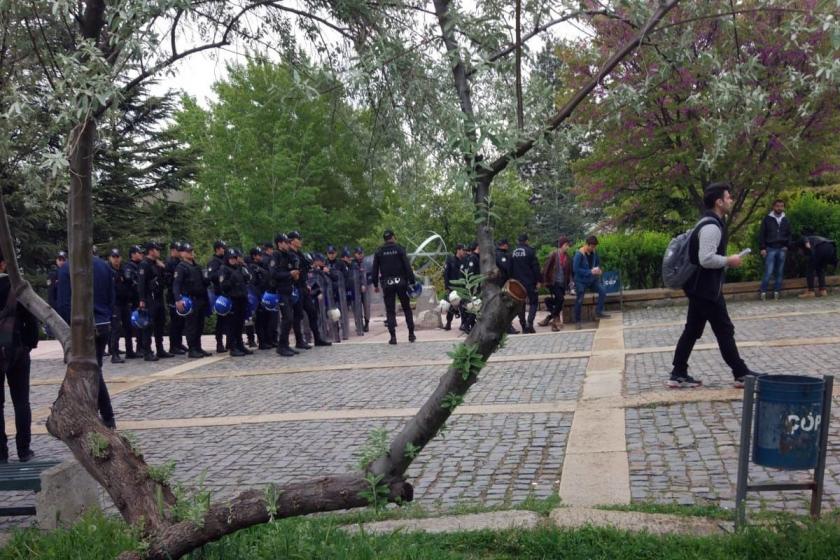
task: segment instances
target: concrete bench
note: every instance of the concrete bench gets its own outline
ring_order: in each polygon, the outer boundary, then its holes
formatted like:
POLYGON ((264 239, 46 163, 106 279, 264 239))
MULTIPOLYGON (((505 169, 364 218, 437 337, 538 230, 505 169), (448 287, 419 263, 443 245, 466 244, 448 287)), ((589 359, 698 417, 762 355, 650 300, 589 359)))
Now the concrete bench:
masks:
MULTIPOLYGON (((24 463, 12 463, 0 464, 0 491, 10 491, 31 490, 37 493, 41 490, 41 472, 58 465, 58 461, 33 461, 24 463)), ((27 506, 23 507, 0 507, 0 516, 27 516, 36 514, 36 506, 27 506)))

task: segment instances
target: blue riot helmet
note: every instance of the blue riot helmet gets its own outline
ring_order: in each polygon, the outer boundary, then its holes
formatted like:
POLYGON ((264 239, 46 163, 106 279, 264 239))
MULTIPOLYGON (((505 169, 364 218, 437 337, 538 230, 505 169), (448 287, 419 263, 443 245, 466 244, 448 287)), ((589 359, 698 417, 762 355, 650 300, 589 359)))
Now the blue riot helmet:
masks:
POLYGON ((408 287, 408 295, 413 298, 419 297, 421 295, 423 286, 420 282, 414 282, 416 283, 408 287))
POLYGON ((266 292, 262 295, 261 302, 263 308, 269 311, 276 311, 278 307, 279 303, 279 298, 277 294, 270 292, 266 292))
POLYGON ((247 297, 247 306, 246 317, 252 317, 257 309, 259 305, 259 298, 253 292, 249 291, 247 297))
POLYGON ((299 290, 297 286, 294 286, 292 290, 291 299, 293 304, 297 304, 300 300, 300 294, 299 290))
POLYGON ((179 316, 184 317, 188 315, 192 312, 193 307, 193 303, 191 299, 187 296, 182 296, 179 301, 183 302, 184 309, 182 313, 178 308, 176 304, 176 312, 179 316))
POLYGON ((232 307, 232 303, 230 299, 223 295, 219 295, 216 299, 213 306, 214 311, 220 316, 224 316, 228 315, 231 311, 232 307))
POLYGON ((135 328, 140 329, 144 329, 148 327, 150 323, 148 311, 139 309, 135 309, 131 315, 131 323, 135 328))

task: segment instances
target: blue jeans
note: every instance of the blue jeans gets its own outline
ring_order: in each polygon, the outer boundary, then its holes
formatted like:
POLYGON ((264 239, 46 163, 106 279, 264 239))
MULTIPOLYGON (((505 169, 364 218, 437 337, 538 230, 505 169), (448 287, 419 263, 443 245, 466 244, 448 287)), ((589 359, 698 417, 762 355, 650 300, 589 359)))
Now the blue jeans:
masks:
POLYGON ((603 314, 606 295, 606 293, 599 279, 595 278, 588 284, 583 284, 576 282, 576 300, 574 310, 575 323, 581 322, 581 313, 583 298, 586 290, 598 292, 598 297, 596 307, 596 314, 603 314))
POLYGON ((766 248, 767 253, 765 261, 765 272, 760 287, 760 292, 767 292, 770 277, 775 274, 775 286, 774 291, 779 292, 782 286, 784 266, 787 250, 784 248, 766 248))

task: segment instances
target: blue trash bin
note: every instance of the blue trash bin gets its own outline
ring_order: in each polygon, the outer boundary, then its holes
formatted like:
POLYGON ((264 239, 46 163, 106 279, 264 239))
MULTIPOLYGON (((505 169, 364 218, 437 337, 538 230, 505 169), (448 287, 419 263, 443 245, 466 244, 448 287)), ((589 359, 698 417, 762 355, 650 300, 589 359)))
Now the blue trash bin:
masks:
POLYGON ((757 378, 757 395, 753 463, 767 467, 789 470, 800 470, 816 468, 819 452, 820 430, 823 425, 822 410, 825 383, 823 379, 792 375, 764 375, 757 378))

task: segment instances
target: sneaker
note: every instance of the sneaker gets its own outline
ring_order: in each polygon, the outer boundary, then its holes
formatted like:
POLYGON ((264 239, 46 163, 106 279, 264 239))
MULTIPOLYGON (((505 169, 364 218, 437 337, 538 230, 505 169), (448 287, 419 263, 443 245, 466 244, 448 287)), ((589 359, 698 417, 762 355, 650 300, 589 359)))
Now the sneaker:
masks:
POLYGON ((745 387, 745 378, 746 376, 735 377, 733 383, 733 387, 737 389, 741 389, 745 387))
POLYGON ((701 386, 702 382, 693 378, 687 374, 683 375, 676 375, 672 374, 666 383, 666 387, 679 389, 688 388, 696 388, 701 386))
POLYGON ((760 300, 762 301, 766 301, 766 296, 767 296, 766 292, 761 292, 760 295, 760 300))
POLYGON ((774 291, 773 295, 773 299, 776 301, 778 301, 780 298, 780 292, 776 291, 774 291))

